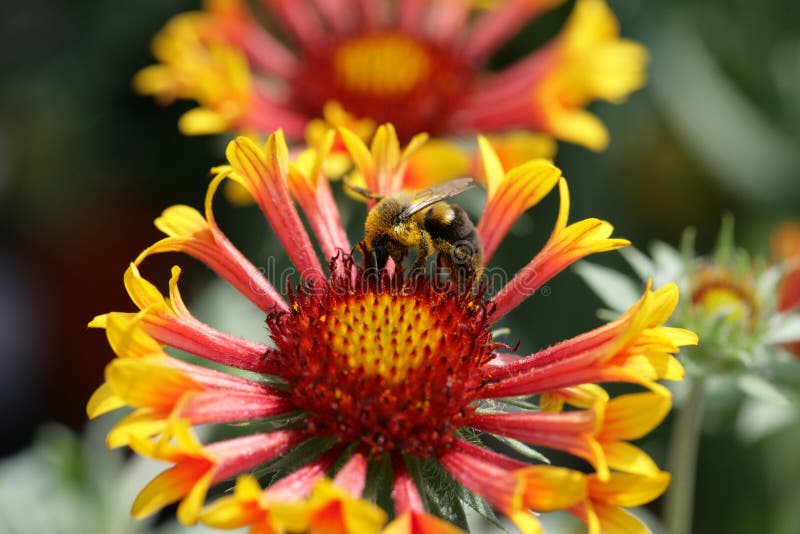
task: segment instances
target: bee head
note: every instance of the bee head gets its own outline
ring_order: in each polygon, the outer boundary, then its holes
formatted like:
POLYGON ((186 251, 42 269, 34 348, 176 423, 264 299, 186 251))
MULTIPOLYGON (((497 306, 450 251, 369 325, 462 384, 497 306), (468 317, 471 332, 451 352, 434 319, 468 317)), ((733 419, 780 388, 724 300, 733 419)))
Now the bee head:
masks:
POLYGON ((380 233, 371 243, 368 247, 372 254, 372 260, 377 268, 381 269, 385 267, 387 262, 390 257, 399 262, 406 254, 407 247, 405 246, 391 235, 387 233, 380 233))
POLYGON ((378 269, 383 269, 387 262, 389 257, 389 253, 387 249, 384 241, 380 241, 375 243, 372 249, 372 258, 374 262, 374 266, 378 269))

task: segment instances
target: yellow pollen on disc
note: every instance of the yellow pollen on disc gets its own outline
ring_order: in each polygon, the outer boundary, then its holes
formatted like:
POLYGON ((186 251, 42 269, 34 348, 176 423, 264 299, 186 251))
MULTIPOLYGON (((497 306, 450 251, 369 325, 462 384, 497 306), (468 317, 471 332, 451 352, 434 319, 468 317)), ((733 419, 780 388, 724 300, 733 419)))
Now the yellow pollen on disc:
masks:
POLYGON ((392 33, 384 33, 361 36, 342 42, 334 52, 334 66, 337 77, 342 85, 353 92, 382 97, 395 97, 404 95, 411 91, 421 82, 429 77, 432 69, 432 58, 424 45, 405 36, 392 33))
POLYGON ((726 287, 716 287, 705 290, 698 302, 707 314, 714 315, 720 313, 724 313, 728 322, 737 322, 745 318, 749 319, 750 313, 750 306, 738 292, 726 287))
POLYGON ((748 323, 752 326, 757 308, 753 286, 751 280, 746 276, 736 277, 728 268, 712 265, 705 265, 692 275, 692 306, 708 317, 723 316, 726 323, 748 323))
POLYGON ((348 368, 360 371, 368 375, 379 375, 392 384, 404 381, 410 371, 415 369, 438 354, 445 340, 445 334, 428 306, 411 296, 404 296, 369 293, 357 299, 346 299, 334 305, 329 313, 321 319, 327 326, 331 348, 335 353, 340 355, 348 368))

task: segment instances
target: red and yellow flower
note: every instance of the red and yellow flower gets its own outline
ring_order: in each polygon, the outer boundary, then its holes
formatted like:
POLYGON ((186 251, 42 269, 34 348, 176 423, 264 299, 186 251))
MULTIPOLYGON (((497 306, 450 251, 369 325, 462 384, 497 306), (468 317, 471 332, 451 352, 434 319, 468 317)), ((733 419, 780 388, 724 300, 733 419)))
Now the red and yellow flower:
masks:
POLYGON ((598 118, 584 109, 592 100, 620 101, 644 84, 647 52, 640 44, 619 37, 618 22, 603 0, 578 0, 563 30, 547 44, 500 72, 487 71, 488 58, 525 25, 564 0, 514 0, 486 3, 479 9, 473 0, 370 2, 351 0, 300 2, 293 0, 264 0, 255 12, 238 0, 207 0, 203 11, 181 14, 172 19, 153 41, 153 52, 159 63, 141 70, 133 82, 138 91, 168 103, 176 98, 194 100, 200 105, 182 116, 178 125, 185 134, 255 131, 265 133, 282 127, 291 140, 317 136, 323 116, 333 127, 358 125, 359 135, 368 140, 373 124, 392 121, 402 139, 408 141, 416 132, 427 131, 436 136, 482 131, 535 130, 600 151, 608 144, 608 132, 598 118), (283 32, 267 31, 259 20, 273 20, 283 32))
MULTIPOLYGON (((680 380, 684 371, 673 355, 683 346, 697 342, 692 332, 663 326, 677 304, 678 287, 647 288, 641 299, 616 321, 529 355, 517 356, 493 339, 492 327, 561 270, 584 256, 625 246, 627 241, 613 237, 611 224, 593 218, 570 224, 567 182, 549 161, 536 160, 506 169, 489 142, 479 140, 488 201, 477 228, 488 264, 514 220, 558 186, 562 204, 552 235, 541 251, 492 297, 486 284, 454 284, 434 274, 408 277, 401 265, 379 270, 356 263, 324 170, 333 133, 324 134, 325 143, 290 160, 282 132, 275 132, 262 148, 244 136, 229 143, 226 164, 215 169, 202 214, 186 206, 169 207, 156 222, 166 237, 144 251, 125 273, 124 283, 138 311, 107 313, 89 325, 104 328, 117 358, 107 366, 106 380, 87 406, 92 417, 126 405, 135 410, 109 434, 110 446, 127 444, 140 454, 171 465, 144 489, 134 504, 133 515, 145 516, 179 500, 178 517, 185 525, 200 521, 219 528, 250 527, 250 532, 458 532, 436 503, 443 481, 473 492, 527 533, 542 530, 534 513, 566 509, 582 518, 592 530, 621 521, 621 509, 654 499, 666 485, 664 476, 645 453, 630 443, 655 428, 670 407, 670 394, 657 380, 680 380), (173 268, 168 298, 141 276, 138 265, 152 254, 179 251, 200 259, 264 312, 270 343, 247 341, 205 325, 190 313, 178 291, 179 268, 173 268), (300 274, 300 284, 284 297, 223 234, 213 216, 212 201, 220 183, 233 180, 252 196, 300 274), (482 434, 563 450, 588 461, 597 472, 591 476, 562 466, 534 465, 491 450, 475 437, 482 434), (204 443, 191 430, 197 425, 236 423, 237 437, 204 443), (216 370, 166 354, 165 345, 177 349, 245 373, 216 370), (595 383, 626 382, 644 387, 644 391, 612 398, 595 383), (204 506, 210 487, 238 476, 234 493, 204 506), (324 268, 295 205, 301 209, 326 260, 324 268), (375 504, 378 495, 391 496, 394 518, 375 504), (260 482, 251 473, 270 474, 260 482)), ((426 140, 417 137, 403 151, 392 127, 382 126, 369 148, 355 133, 341 130, 348 151, 369 188, 388 195, 406 185, 407 160, 426 140)))
MULTIPOLYGON (((784 263, 784 271, 778 289, 778 308, 781 313, 797 311, 800 306, 800 225, 796 223, 785 223, 774 231, 772 238, 772 254, 775 261, 784 263)), ((788 349, 800 358, 800 340, 787 345, 788 349)))
POLYGON ((692 294, 691 299, 693 314, 708 317, 723 317, 726 322, 752 328, 759 312, 754 278, 752 273, 737 274, 730 267, 706 263, 701 263, 691 277, 692 294))

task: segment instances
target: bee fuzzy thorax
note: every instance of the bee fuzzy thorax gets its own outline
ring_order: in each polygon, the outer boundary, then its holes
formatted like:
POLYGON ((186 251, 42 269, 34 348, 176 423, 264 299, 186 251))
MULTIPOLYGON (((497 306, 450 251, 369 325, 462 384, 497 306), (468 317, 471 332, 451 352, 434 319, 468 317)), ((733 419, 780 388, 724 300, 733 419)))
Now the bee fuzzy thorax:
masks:
POLYGON ((457 281, 464 278, 466 267, 476 272, 482 264, 482 249, 476 229, 464 210, 456 204, 448 204, 446 200, 475 185, 471 179, 457 179, 415 194, 404 191, 381 199, 369 212, 365 224, 364 244, 367 253, 373 255, 377 267, 383 267, 390 257, 400 265, 411 250, 416 249, 417 256, 410 269, 414 273, 423 272, 428 259, 434 253, 438 254, 439 264, 449 270, 451 277, 457 281))

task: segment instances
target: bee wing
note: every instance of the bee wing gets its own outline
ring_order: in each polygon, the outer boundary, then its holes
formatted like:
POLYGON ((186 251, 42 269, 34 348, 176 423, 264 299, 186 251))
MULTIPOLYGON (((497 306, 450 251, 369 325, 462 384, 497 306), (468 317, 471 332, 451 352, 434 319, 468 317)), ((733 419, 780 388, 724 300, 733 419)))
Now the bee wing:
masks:
POLYGON ((436 203, 453 197, 475 186, 474 180, 470 178, 459 178, 447 182, 438 186, 424 190, 416 194, 409 205, 404 208, 398 216, 402 220, 407 220, 416 213, 436 203))

